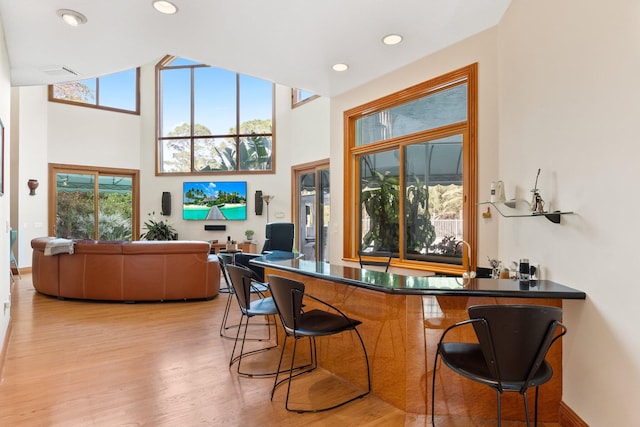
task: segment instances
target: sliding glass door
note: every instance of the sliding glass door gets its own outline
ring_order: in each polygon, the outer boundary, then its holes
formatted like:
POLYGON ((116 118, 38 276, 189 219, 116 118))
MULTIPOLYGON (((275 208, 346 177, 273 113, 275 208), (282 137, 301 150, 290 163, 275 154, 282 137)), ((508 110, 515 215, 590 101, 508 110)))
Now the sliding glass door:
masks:
POLYGON ((49 203, 50 209, 49 224, 50 234, 59 237, 74 239, 116 240, 136 240, 139 234, 138 217, 138 171, 83 167, 67 165, 50 165, 50 180, 51 186, 49 203))

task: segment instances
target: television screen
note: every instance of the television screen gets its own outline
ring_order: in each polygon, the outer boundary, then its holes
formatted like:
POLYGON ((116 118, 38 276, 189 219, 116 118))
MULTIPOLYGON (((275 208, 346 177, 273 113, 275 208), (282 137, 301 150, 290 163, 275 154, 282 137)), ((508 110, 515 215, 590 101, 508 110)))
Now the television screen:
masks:
POLYGON ((184 182, 183 189, 183 219, 188 220, 247 220, 247 182, 206 181, 208 182, 184 182))

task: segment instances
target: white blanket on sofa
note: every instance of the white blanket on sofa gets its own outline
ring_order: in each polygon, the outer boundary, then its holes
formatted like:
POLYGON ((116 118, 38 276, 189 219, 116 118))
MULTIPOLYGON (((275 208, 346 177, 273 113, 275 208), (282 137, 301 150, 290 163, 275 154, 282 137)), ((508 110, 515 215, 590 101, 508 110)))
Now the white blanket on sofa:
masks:
POLYGON ((74 254, 74 244, 73 240, 61 238, 55 238, 46 243, 44 251, 44 256, 50 256, 59 254, 63 253, 74 254))

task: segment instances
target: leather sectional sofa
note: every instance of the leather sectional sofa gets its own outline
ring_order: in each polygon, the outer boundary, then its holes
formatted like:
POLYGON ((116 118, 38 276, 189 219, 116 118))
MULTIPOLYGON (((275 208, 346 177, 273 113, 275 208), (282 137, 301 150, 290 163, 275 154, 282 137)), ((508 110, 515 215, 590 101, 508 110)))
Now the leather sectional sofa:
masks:
POLYGON ((72 242, 71 252, 54 251, 55 255, 44 255, 51 252, 51 244, 57 239, 50 237, 33 238, 32 280, 34 287, 40 293, 61 298, 133 302, 202 299, 211 299, 218 294, 220 282, 220 270, 217 257, 209 254, 210 244, 203 241, 144 241, 122 242, 83 240, 72 242))

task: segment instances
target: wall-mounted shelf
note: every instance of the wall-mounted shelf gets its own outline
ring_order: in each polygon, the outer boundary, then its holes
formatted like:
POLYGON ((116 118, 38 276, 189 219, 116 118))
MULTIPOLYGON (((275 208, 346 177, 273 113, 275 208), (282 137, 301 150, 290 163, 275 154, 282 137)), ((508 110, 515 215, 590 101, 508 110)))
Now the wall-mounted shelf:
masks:
POLYGON ((553 223, 559 224, 561 220, 561 215, 573 214, 573 212, 567 211, 559 211, 539 213, 537 212, 531 212, 530 208, 530 204, 528 201, 520 199, 514 199, 504 202, 482 202, 478 205, 491 205, 504 217, 538 217, 543 216, 553 223))

